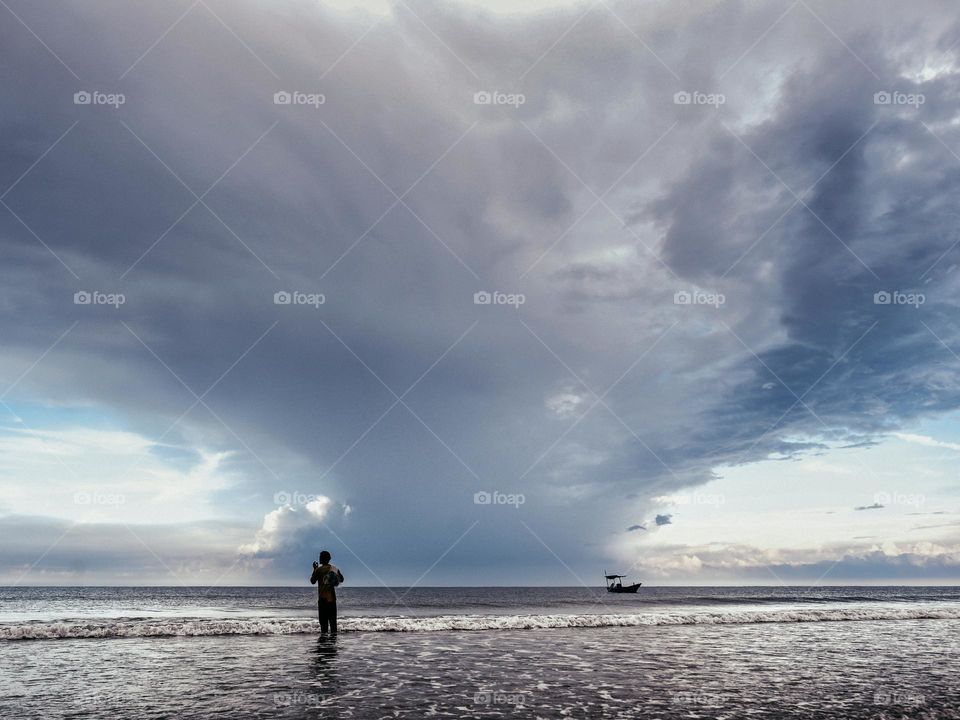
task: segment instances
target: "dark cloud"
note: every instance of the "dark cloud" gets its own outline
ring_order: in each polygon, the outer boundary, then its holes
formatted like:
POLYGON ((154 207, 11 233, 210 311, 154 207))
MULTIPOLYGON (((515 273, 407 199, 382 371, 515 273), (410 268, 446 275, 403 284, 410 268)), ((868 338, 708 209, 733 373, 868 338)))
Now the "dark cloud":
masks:
POLYGON ((783 9, 726 4, 707 11, 615 5, 624 23, 641 31, 668 69, 601 7, 554 47, 571 16, 502 21, 435 2, 414 3, 441 42, 409 13, 396 11, 338 61, 367 27, 363 19, 294 0, 267 6, 246 1, 209 4, 247 46, 200 5, 138 61, 185 8, 66 1, 54 16, 24 2, 16 10, 81 79, 77 79, 16 22, 0 27, 2 152, 0 226, 4 375, 15 380, 76 322, 70 333, 17 383, 11 401, 100 408, 148 437, 238 451, 235 485, 215 491, 224 513, 242 518, 251 541, 278 492, 298 489, 355 509, 337 532, 344 546, 375 568, 398 563, 419 574, 477 521, 447 559, 468 568, 499 561, 519 568, 552 560, 517 520, 522 518, 558 555, 588 564, 585 541, 650 509, 621 499, 639 488, 642 499, 711 480, 714 468, 845 447, 863 447, 907 421, 952 410, 960 401, 960 365, 944 346, 960 347, 953 321, 960 162, 943 147, 960 147, 951 119, 960 91, 960 76, 951 70, 923 79, 909 72, 960 40, 958 20, 931 1, 874 12, 868 3, 813 4, 844 44, 798 7, 741 59, 783 9), (474 105, 474 91, 522 90, 528 101, 517 108, 474 105), (73 93, 87 88, 126 94, 120 109, 72 104, 73 93), (725 295, 720 307, 674 305, 674 293, 697 287, 725 295), (120 309, 73 305, 76 290, 125 293, 120 309), (672 103, 676 91, 724 92, 727 102, 718 109, 672 103), (273 105, 278 90, 324 93, 319 107, 273 105), (525 294, 521 308, 473 304, 479 290, 525 294), (923 106, 874 105, 874 92, 923 92, 923 106), (275 292, 324 293, 320 307, 273 304, 275 292), (924 305, 874 304, 876 292, 924 293, 924 305), (519 507, 475 504, 475 492, 525 495, 519 507), (615 184, 601 206, 593 196, 615 184))
POLYGON ((854 510, 859 511, 869 510, 880 509, 884 508, 885 506, 879 503, 875 503, 870 505, 860 506, 855 507, 854 510))
POLYGON ((672 514, 658 514, 655 518, 655 524, 658 526, 662 526, 672 524, 672 514))
POLYGON ((640 530, 645 531, 646 527, 642 525, 636 524, 628 527, 627 530, 628 532, 632 532, 640 530))

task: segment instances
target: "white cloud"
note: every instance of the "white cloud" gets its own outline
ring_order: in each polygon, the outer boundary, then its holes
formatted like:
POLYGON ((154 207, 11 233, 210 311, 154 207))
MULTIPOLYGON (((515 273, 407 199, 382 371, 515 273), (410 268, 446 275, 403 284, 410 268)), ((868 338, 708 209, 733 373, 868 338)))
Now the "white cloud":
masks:
POLYGON ((307 531, 322 526, 332 503, 329 497, 319 496, 300 507, 294 507, 289 504, 283 505, 265 515, 262 526, 256 533, 254 541, 239 548, 240 554, 258 556, 272 556, 285 549, 294 547, 307 531))
POLYGON ((57 456, 65 457, 76 457, 89 454, 93 452, 115 454, 133 454, 146 452, 155 444, 149 439, 135 433, 130 432, 79 427, 62 429, 29 429, 22 427, 5 428, 5 434, 0 435, 0 451, 5 457, 20 455, 43 456, 55 460, 57 456))
POLYGON ((0 429, 0 491, 4 499, 3 512, 54 517, 84 522, 155 522, 160 518, 188 522, 211 519, 222 515, 222 508, 211 501, 212 494, 231 485, 231 478, 223 464, 233 453, 188 445, 160 443, 135 432, 88 427, 26 428, 17 426, 0 429))
POLYGON ((555 417, 563 419, 572 417, 578 414, 581 407, 586 400, 586 396, 577 392, 576 390, 567 388, 562 390, 547 398, 545 402, 546 407, 555 417))
POLYGON ((946 577, 954 573, 960 560, 960 545, 955 537, 943 542, 853 542, 782 549, 763 548, 750 545, 719 543, 700 545, 677 545, 655 548, 635 542, 634 548, 643 546, 643 560, 632 565, 638 575, 676 581, 698 578, 712 581, 754 578, 767 582, 788 579, 800 579, 830 582, 834 579, 848 577, 847 572, 857 569, 859 579, 889 578, 891 573, 901 572, 903 578, 946 577))
POLYGON ((934 447, 960 451, 960 443, 956 443, 937 440, 928 436, 915 434, 903 433, 892 433, 896 437, 904 441, 928 447, 934 447))

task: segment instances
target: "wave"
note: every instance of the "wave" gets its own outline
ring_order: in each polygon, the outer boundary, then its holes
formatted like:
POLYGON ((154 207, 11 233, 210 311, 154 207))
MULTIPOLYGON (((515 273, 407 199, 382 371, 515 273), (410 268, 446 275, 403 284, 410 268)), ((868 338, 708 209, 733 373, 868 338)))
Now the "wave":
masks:
MULTIPOLYGON (((740 625, 758 623, 832 622, 874 620, 960 620, 960 606, 946 607, 880 607, 761 610, 675 614, 550 615, 442 615, 434 617, 368 617, 340 618, 341 632, 425 632, 491 630, 523 630, 569 628, 636 627, 664 625, 740 625)), ((121 618, 112 620, 35 622, 0 625, 0 640, 43 640, 91 638, 192 637, 222 635, 292 635, 317 632, 317 624, 313 619, 240 618, 206 619, 202 618, 150 619, 121 618)))
MULTIPOLYGON (((475 631, 699 625, 736 625, 740 624, 939 619, 960 619, 960 606, 946 607, 915 607, 911 608, 881 607, 761 610, 669 614, 481 615, 451 615, 431 617, 342 617, 339 624, 341 632, 408 632, 475 631)), ((6 641, 51 639, 177 637, 235 635, 291 635, 317 632, 317 623, 311 619, 281 619, 271 618, 215 619, 179 618, 175 619, 120 619, 93 621, 51 621, 0 625, 0 640, 6 641)))

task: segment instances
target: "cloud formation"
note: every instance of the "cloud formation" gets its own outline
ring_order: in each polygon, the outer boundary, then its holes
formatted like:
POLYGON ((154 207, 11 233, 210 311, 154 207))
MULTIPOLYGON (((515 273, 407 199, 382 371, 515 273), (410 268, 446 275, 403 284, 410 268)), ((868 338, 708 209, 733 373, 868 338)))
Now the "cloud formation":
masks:
POLYGON ((941 416, 960 405, 960 336, 952 320, 957 306, 958 68, 959 20, 938 3, 829 3, 690 6, 597 5, 568 33, 582 7, 508 21, 454 4, 424 1, 372 21, 302 0, 218 2, 197 6, 154 46, 183 9, 67 1, 54 17, 27 3, 17 10, 62 62, 16 22, 0 27, 0 57, 10 69, 0 101, 2 286, 0 371, 14 383, 7 396, 29 419, 23 433, 40 442, 49 421, 26 410, 53 405, 107 413, 136 437, 198 448, 230 464, 230 483, 199 479, 217 509, 248 528, 264 522, 243 552, 261 557, 283 554, 326 522, 372 567, 396 567, 398 546, 415 577, 476 522, 445 562, 481 572, 490 562, 522 575, 544 552, 518 519, 575 568, 596 566, 594 539, 655 509, 647 499, 711 481, 717 468, 872 444, 918 419, 941 416), (323 492, 319 508, 274 506, 277 489, 307 485, 323 492), (527 497, 522 509, 474 504, 474 493, 494 489, 527 497), (473 94, 494 88, 524 93, 523 105, 476 104, 473 94), (73 103, 75 92, 124 92, 119 108, 73 103), (80 291, 124 294, 119 307, 73 304, 80 291), (276 92, 322 93, 323 104, 274 104, 276 92), (477 292, 525 295, 524 304, 474 304, 477 292), (677 93, 724 94, 722 106, 674 102, 677 93), (350 519, 328 516, 331 505, 350 504, 350 519), (893 102, 920 93, 924 103, 893 102))
POLYGON ((299 507, 294 507, 289 504, 285 504, 266 514, 261 528, 257 530, 254 540, 250 543, 240 545, 239 552, 243 555, 259 557, 272 557, 282 552, 287 553, 299 547, 306 534, 322 525, 330 510, 331 500, 325 496, 320 496, 299 507))
POLYGON ((645 574, 662 579, 691 580, 704 573, 715 579, 789 584, 794 583, 838 584, 846 581, 867 582, 882 578, 897 582, 949 582, 960 559, 960 546, 954 537, 942 543, 920 542, 852 542, 848 545, 820 547, 798 547, 788 551, 740 545, 676 546, 648 551, 636 567, 645 574))

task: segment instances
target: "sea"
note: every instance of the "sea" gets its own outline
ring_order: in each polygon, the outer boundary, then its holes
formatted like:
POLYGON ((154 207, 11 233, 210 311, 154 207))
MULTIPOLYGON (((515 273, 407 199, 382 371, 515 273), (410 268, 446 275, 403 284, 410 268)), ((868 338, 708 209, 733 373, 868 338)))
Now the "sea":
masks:
POLYGON ((339 587, 340 633, 331 637, 318 633, 314 587, 0 587, 0 718, 616 718, 930 718, 960 718, 960 587, 642 587, 637 595, 606 593, 602 587, 373 588, 339 587))

